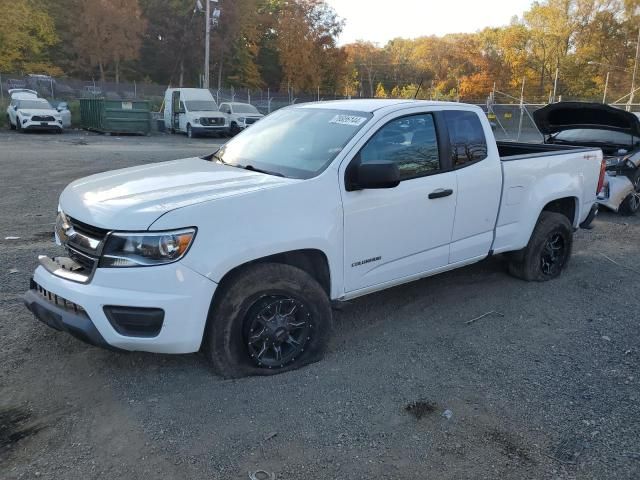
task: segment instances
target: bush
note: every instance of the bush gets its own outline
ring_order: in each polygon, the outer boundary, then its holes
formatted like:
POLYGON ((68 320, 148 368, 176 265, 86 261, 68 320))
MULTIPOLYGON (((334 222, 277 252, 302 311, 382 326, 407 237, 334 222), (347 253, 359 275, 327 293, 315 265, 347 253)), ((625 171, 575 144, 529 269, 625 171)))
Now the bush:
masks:
POLYGON ((72 100, 68 102, 68 107, 71 113, 71 122, 72 128, 81 128, 80 100, 72 100))
POLYGON ((0 128, 8 128, 8 126, 6 120, 6 110, 10 102, 6 99, 2 99, 4 100, 0 100, 0 128))

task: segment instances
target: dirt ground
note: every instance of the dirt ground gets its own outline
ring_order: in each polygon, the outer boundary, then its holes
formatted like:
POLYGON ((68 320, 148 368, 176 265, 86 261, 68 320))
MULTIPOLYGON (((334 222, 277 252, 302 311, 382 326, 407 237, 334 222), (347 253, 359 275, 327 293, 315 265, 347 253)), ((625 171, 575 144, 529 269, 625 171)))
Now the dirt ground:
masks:
POLYGON ((105 137, 81 133, 20 135, 1 132, 0 137, 1 206, 0 213, 0 479, 78 479, 121 478, 248 479, 248 472, 260 469, 274 473, 277 479, 575 479, 640 479, 640 287, 640 217, 627 218, 608 213, 601 215, 593 230, 577 232, 573 262, 558 281, 532 285, 507 276, 502 258, 493 258, 476 265, 352 301, 335 311, 336 333, 325 360, 302 370, 274 377, 226 381, 214 376, 201 355, 171 356, 103 351, 83 344, 36 321, 21 302, 38 255, 56 252, 51 237, 58 195, 69 181, 99 171, 208 153, 217 141, 210 139, 187 140, 183 137, 105 137), (500 312, 467 324, 470 320, 491 311, 500 312))

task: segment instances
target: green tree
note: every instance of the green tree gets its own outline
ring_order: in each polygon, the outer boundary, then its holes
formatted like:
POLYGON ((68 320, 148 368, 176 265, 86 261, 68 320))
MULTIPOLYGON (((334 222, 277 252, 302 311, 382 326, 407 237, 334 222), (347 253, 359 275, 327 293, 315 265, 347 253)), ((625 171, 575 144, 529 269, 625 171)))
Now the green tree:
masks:
POLYGON ((9 0, 0 0, 0 52, 0 71, 12 72, 60 74, 60 70, 50 63, 46 55, 48 47, 55 45, 58 41, 53 21, 47 13, 38 9, 32 1, 26 0, 17 2, 9 0))

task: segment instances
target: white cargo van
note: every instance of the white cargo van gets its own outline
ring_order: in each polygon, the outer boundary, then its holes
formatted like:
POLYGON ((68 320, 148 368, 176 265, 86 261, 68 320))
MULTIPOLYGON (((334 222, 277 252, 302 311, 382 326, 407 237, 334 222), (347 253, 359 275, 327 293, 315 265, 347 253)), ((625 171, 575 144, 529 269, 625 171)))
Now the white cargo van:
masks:
POLYGON ((179 132, 184 133, 190 138, 200 135, 209 135, 213 134, 224 135, 229 134, 230 123, 227 115, 219 111, 217 103, 208 89, 188 88, 169 88, 165 94, 165 101, 164 118, 166 127, 173 133, 179 132))

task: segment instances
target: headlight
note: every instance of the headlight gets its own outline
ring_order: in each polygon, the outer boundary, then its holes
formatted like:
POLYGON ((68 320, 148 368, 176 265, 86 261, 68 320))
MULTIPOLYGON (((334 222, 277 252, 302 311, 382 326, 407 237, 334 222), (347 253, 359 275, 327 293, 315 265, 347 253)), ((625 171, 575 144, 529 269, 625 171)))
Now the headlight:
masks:
POLYGON ((202 119, 199 118, 194 118, 193 121, 194 124, 200 124, 200 120, 202 119))
POLYGON ((239 117, 238 120, 241 123, 245 123, 246 119, 245 117, 239 117))
POLYGON ((100 260, 99 267, 133 267, 163 265, 175 262, 181 259, 188 252, 196 233, 195 227, 180 230, 161 232, 130 233, 124 232, 114 232, 109 235, 100 260))

